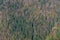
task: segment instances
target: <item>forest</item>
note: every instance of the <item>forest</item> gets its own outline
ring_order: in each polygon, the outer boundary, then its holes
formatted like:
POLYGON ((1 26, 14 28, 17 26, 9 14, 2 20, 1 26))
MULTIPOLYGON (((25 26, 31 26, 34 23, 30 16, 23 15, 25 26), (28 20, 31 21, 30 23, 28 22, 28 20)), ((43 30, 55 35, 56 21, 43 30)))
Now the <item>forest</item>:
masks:
POLYGON ((60 0, 0 0, 0 40, 60 40, 60 0))

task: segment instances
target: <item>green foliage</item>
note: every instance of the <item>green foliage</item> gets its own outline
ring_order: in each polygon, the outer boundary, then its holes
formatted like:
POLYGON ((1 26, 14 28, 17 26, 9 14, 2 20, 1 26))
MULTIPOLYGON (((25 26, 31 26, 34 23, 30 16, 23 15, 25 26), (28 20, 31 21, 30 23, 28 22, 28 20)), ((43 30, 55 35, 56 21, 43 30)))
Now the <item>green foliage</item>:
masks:
MULTIPOLYGON (((0 25, 0 30, 2 30, 4 34, 5 35, 5 32, 8 38, 8 34, 10 37, 9 37, 9 40, 45 40, 47 36, 47 40, 55 40, 55 37, 54 38, 55 34, 51 38, 49 34, 50 34, 50 32, 51 32, 52 28, 54 27, 55 23, 58 23, 57 25, 59 26, 60 25, 60 23, 57 22, 60 22, 60 15, 59 12, 56 12, 56 14, 57 16, 54 16, 55 15, 55 11, 54 12, 51 11, 53 9, 53 10, 55 10, 55 7, 53 6, 52 9, 50 7, 51 6, 51 2, 47 0, 40 0, 36 3, 31 5, 28 5, 28 6, 25 5, 23 0, 20 2, 20 0, 18 1, 18 0, 15 0, 14 2, 6 1, 7 4, 4 5, 4 7, 0 6, 0 10, 3 12, 2 14, 4 15, 2 15, 2 20, 3 20, 3 23, 2 23, 3 25, 0 25), (46 11, 50 10, 49 12, 46 11), (4 10, 4 8, 7 8, 4 10), (11 34, 9 34, 10 32, 11 34), (6 21, 6 24, 5 21, 6 21), (15 2, 15 1, 17 1, 15 2), (47 3, 49 3, 47 4, 47 3), (52 12, 50 13, 50 12, 52 12), (54 14, 52 15, 52 14, 54 14), (7 16, 5 17, 5 16, 7 16), (8 17, 6 18, 6 17, 8 17), (48 7, 47 6, 48 6, 48 7), (50 9, 51 9, 51 10, 50 9), (6 14, 5 13, 6 13, 6 14), (8 19, 8 20, 7 20, 8 19), (7 25, 8 25, 8 26, 7 25), (2 26, 3 26, 3 27, 2 26), (7 26, 7 27, 6 26, 7 26), (1 27, 2 27, 2 28, 1 27), (3 28, 3 29, 2 29, 3 28), (9 30, 9 31, 8 30, 9 30)), ((59 32, 56 33, 56 36, 58 37, 58 40, 60 40, 60 35, 59 35, 59 32)), ((3 0, 0 0, 0 5, 3 5, 3 0)), ((34 2, 37 0, 34 0, 34 2)), ((58 29, 60 29, 60 27, 58 29)), ((59 11, 59 10, 56 10, 59 11)), ((12 1, 12 0, 11 1, 12 1)), ((32 1, 32 0, 31 0, 32 1)), ((54 4, 54 3, 53 4, 54 4)))

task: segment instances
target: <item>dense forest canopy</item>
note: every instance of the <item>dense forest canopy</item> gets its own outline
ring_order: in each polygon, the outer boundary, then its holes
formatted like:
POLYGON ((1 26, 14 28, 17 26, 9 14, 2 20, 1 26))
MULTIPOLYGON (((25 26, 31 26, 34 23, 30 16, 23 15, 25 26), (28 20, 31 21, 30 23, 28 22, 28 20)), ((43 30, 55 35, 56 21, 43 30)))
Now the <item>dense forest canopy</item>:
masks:
POLYGON ((0 0, 0 40, 60 40, 60 0, 0 0))

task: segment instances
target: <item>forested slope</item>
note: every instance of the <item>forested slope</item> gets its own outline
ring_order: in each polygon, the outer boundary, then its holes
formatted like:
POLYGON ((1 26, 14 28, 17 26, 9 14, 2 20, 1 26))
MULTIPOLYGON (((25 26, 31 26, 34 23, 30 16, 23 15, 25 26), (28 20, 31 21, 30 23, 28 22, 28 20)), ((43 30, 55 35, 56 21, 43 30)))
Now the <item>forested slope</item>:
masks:
POLYGON ((60 40, 60 0, 0 0, 0 40, 60 40))

